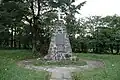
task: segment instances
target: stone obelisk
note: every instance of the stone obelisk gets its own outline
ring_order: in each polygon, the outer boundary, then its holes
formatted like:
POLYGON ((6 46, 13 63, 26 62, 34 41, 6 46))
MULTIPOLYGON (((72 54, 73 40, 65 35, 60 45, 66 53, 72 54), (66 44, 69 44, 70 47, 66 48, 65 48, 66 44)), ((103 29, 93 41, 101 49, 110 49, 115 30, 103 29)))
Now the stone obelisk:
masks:
POLYGON ((67 34, 66 26, 64 24, 63 20, 61 18, 61 13, 59 8, 58 11, 58 19, 55 24, 54 27, 53 33, 51 39, 50 45, 49 46, 48 55, 44 57, 45 59, 56 60, 61 60, 66 59, 72 56, 72 51, 70 43, 69 38, 67 34))

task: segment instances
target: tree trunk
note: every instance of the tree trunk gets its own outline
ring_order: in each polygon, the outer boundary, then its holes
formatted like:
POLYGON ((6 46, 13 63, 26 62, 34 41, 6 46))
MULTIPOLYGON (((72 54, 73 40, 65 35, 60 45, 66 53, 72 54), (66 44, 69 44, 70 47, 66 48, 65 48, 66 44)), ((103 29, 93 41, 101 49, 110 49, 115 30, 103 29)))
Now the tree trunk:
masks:
POLYGON ((119 44, 117 44, 116 49, 116 54, 120 53, 119 52, 119 44))
POLYGON ((15 30, 14 39, 14 48, 16 48, 17 47, 16 42, 17 41, 16 38, 16 28, 15 26, 15 30))
POLYGON ((95 49, 95 45, 93 45, 93 53, 95 53, 96 47, 95 49))
POLYGON ((36 56, 36 51, 37 53, 36 46, 36 42, 34 38, 33 37, 32 44, 32 51, 35 56, 36 56))
POLYGON ((31 24, 32 32, 32 51, 35 56, 37 55, 36 52, 37 54, 36 45, 36 29, 37 25, 36 20, 37 22, 34 11, 34 6, 33 8, 34 4, 34 1, 31 1, 31 7, 33 18, 33 27, 31 24))
POLYGON ((113 55, 113 46, 114 45, 110 44, 110 50, 113 55))
POLYGON ((11 48, 13 48, 13 26, 11 26, 11 48))
POLYGON ((19 50, 21 47, 20 38, 18 42, 19 50))

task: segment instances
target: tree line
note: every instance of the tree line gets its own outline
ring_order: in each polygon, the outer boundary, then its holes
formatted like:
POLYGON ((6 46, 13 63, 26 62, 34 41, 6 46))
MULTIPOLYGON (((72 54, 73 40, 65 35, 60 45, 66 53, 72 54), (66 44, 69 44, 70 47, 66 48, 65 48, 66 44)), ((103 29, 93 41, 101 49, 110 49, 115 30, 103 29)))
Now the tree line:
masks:
POLYGON ((84 4, 86 3, 85 1, 80 3, 79 5, 75 5, 73 4, 74 0, 3 0, 0 4, 0 48, 3 49, 1 48, 7 49, 5 48, 12 49, 30 49, 32 50, 34 55, 43 55, 47 54, 51 37, 52 30, 55 24, 55 21, 58 20, 57 9, 58 8, 60 8, 64 14, 63 20, 64 18, 65 22, 65 23, 70 40, 73 52, 81 52, 88 53, 86 52, 99 53, 106 53, 119 54, 119 46, 120 39, 119 35, 120 27, 119 29, 120 23, 120 17, 116 15, 112 16, 100 17, 102 16, 92 16, 84 18, 76 19, 75 14, 79 14, 79 11, 84 4))
POLYGON ((73 48, 73 51, 76 52, 86 52, 84 53, 89 52, 96 53, 105 54, 103 53, 111 54, 109 53, 114 54, 119 54, 120 44, 120 16, 116 15, 112 15, 114 16, 108 16, 104 17, 98 16, 92 16, 84 18, 79 20, 77 25, 76 28, 78 28, 76 31, 77 34, 79 34, 77 38, 71 38, 74 40, 71 40, 73 48))

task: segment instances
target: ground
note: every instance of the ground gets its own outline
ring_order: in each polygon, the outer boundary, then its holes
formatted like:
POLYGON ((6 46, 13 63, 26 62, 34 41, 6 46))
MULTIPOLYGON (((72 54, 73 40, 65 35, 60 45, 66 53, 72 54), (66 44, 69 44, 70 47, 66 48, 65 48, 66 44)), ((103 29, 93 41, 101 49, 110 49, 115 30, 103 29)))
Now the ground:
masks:
MULTIPOLYGON (((17 61, 18 62, 25 59, 32 58, 34 58, 31 56, 33 56, 30 51, 22 50, 0 50, 0 75, 1 73, 0 78, 0 80, 48 80, 47 78, 49 77, 47 72, 45 71, 41 71, 29 70, 22 67, 20 67, 17 65, 17 61)), ((92 70, 90 69, 91 70, 87 70, 80 72, 78 71, 73 73, 73 77, 74 79, 72 80, 120 80, 120 75, 119 77, 120 71, 120 55, 106 55, 90 54, 83 54, 80 53, 76 54, 80 59, 100 61, 104 62, 104 66, 103 68, 99 67, 101 68, 96 68, 92 70)))
POLYGON ((47 79, 48 73, 45 71, 37 71, 25 69, 21 67, 19 67, 16 63, 21 60, 28 58, 31 58, 33 56, 31 52, 30 51, 22 50, 0 50, 0 80, 49 80, 47 79))
MULTIPOLYGON (((79 72, 87 70, 93 70, 95 68, 100 68, 104 67, 104 63, 102 61, 90 60, 81 59, 77 61, 73 61, 69 60, 70 64, 72 61, 72 63, 79 62, 76 64, 72 64, 70 65, 68 64, 64 66, 63 65, 61 66, 57 64, 58 65, 52 64, 54 65, 50 64, 56 62, 61 63, 61 61, 48 61, 51 62, 49 65, 44 64, 44 66, 42 62, 42 66, 37 66, 32 63, 37 61, 34 59, 30 59, 26 60, 23 60, 18 62, 18 65, 27 69, 35 70, 39 71, 44 70, 48 71, 51 75, 50 76, 50 80, 72 80, 72 73, 75 72, 79 72), (81 63, 80 61, 85 62, 87 63, 83 65, 77 65, 81 63)), ((63 62, 62 64, 64 64, 63 62)))
POLYGON ((109 55, 105 54, 106 55, 102 54, 104 55, 96 54, 77 54, 78 56, 83 58, 86 59, 96 60, 100 60, 104 62, 105 66, 104 68, 99 68, 92 70, 85 71, 83 72, 79 72, 74 74, 74 79, 77 80, 120 80, 120 75, 119 77, 120 71, 120 55, 111 55, 107 54, 109 55))

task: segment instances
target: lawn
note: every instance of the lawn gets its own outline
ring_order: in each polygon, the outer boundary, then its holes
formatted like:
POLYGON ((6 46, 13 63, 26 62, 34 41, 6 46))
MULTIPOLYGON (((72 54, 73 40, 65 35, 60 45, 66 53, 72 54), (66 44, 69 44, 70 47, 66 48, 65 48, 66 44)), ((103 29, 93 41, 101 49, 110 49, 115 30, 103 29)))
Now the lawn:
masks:
POLYGON ((25 69, 16 65, 17 61, 22 60, 28 58, 26 59, 30 58, 34 57, 33 56, 31 52, 30 51, 22 50, 0 50, 0 80, 49 80, 47 79, 48 77, 48 73, 45 71, 37 71, 25 69))
MULTIPOLYGON (((48 80, 48 73, 45 71, 37 71, 25 69, 16 65, 17 62, 24 59, 33 58, 33 56, 31 52, 30 51, 22 50, 0 50, 0 80, 48 80)), ((120 55, 107 55, 91 54, 87 54, 77 53, 76 56, 82 59, 85 59, 100 60, 104 62, 105 63, 105 67, 87 71, 74 73, 74 79, 72 80, 120 80, 120 75, 119 77, 120 71, 120 55)))
POLYGON ((120 55, 105 55, 91 54, 83 54, 77 53, 79 54, 75 54, 81 58, 85 59, 100 60, 104 62, 105 66, 104 68, 101 68, 87 71, 74 73, 74 77, 73 75, 74 80, 120 80, 120 75, 119 77, 120 73, 120 55))

